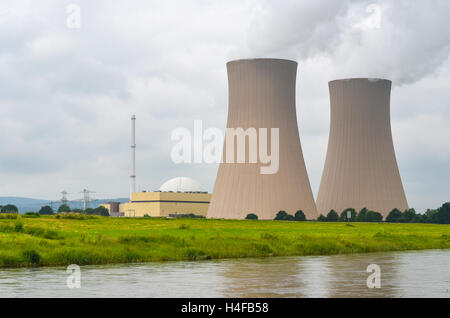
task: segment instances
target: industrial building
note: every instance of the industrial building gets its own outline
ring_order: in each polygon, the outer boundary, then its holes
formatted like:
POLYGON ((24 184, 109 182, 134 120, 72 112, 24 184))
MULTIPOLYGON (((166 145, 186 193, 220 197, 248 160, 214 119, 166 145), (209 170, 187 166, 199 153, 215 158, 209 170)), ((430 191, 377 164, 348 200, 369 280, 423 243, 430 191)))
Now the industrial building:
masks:
POLYGON ((347 208, 354 208, 358 210, 365 208, 379 212, 385 217, 392 209, 396 208, 402 211, 408 208, 407 202, 397 164, 391 131, 390 116, 390 101, 391 81, 383 79, 355 78, 329 81, 331 114, 329 140, 324 169, 316 203, 319 213, 325 215, 333 209, 339 213, 347 208))
POLYGON ((146 216, 153 217, 179 217, 185 215, 193 214, 197 216, 206 216, 206 215, 211 198, 211 194, 207 193, 196 181, 190 178, 182 177, 177 177, 166 182, 160 187, 158 191, 150 192, 132 192, 130 202, 120 204, 116 201, 101 205, 107 208, 111 216, 138 217, 142 217, 146 216))
MULTIPOLYGON (((211 218, 244 219, 249 213, 254 213, 261 219, 274 219, 278 211, 283 210, 293 215, 297 210, 302 210, 308 219, 314 219, 318 216, 305 165, 300 142, 297 121, 295 99, 297 62, 293 61, 280 59, 245 59, 227 62, 229 92, 229 103, 227 128, 257 129, 264 128, 268 129, 279 128, 279 168, 277 172, 272 174, 261 174, 261 167, 264 166, 261 162, 231 163, 224 162, 220 164, 207 217, 211 218)), ((247 142, 245 148, 246 155, 250 151, 247 142)), ((226 141, 223 153, 225 159, 226 153, 226 141)))

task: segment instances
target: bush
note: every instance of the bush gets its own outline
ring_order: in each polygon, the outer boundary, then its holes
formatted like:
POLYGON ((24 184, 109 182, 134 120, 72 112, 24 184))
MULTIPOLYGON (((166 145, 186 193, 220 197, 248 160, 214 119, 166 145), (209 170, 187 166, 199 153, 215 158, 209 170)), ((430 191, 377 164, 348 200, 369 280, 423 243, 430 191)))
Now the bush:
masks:
POLYGON ((306 221, 306 217, 302 210, 298 210, 295 214, 294 216, 294 220, 297 221, 306 221))
POLYGON ((23 252, 23 255, 27 262, 28 263, 34 265, 39 265, 41 262, 41 258, 39 253, 33 250, 27 250, 23 252))
POLYGON ((42 208, 39 210, 39 214, 44 215, 53 215, 54 213, 53 209, 51 208, 53 207, 51 207, 47 205, 47 206, 40 207, 42 208))
POLYGON ((14 227, 14 231, 17 232, 23 232, 24 228, 23 224, 22 222, 18 220, 18 222, 17 220, 14 227))
POLYGON ((258 220, 258 216, 256 214, 252 213, 248 214, 245 218, 245 219, 250 220, 258 220))
POLYGON ((322 222, 324 222, 328 219, 326 217, 321 214, 317 219, 317 221, 322 222))
POLYGON ((280 211, 279 211, 274 219, 275 220, 294 220, 294 217, 293 216, 286 213, 286 212, 282 210, 280 211))
POLYGON ((62 204, 58 209, 58 213, 65 212, 71 212, 71 211, 70 207, 66 204, 62 204))
POLYGON ((361 209, 356 218, 356 222, 366 222, 366 214, 368 210, 366 209, 368 208, 364 208, 362 209, 361 209))
POLYGON ((403 212, 401 217, 400 222, 404 223, 408 223, 412 222, 412 221, 416 215, 416 213, 415 209, 411 208, 412 209, 408 209, 403 212))
POLYGON ((83 211, 85 214, 91 215, 94 214, 94 209, 92 208, 88 208, 83 211))
POLYGON ((402 215, 401 211, 400 211, 396 208, 394 208, 388 215, 386 218, 386 222, 395 223, 397 223, 401 222, 402 215))
POLYGON ((383 218, 382 214, 378 212, 372 211, 368 211, 366 214, 366 222, 382 222, 383 218))
POLYGON ((411 221, 411 223, 426 223, 426 216, 424 215, 418 214, 417 213, 411 221))
POLYGON ((15 205, 9 204, 8 205, 2 206, 0 211, 3 213, 18 213, 18 209, 15 205))
POLYGON ((343 210, 339 218, 339 221, 346 222, 355 222, 357 214, 355 209, 351 208, 346 208, 348 209, 343 210), (347 213, 348 212, 352 213, 350 219, 348 218, 347 213))
POLYGON ((28 218, 36 218, 40 217, 40 214, 39 213, 31 212, 27 212, 21 217, 28 218))
POLYGON ((335 212, 337 211, 331 210, 328 214, 326 218, 326 221, 329 222, 337 222, 339 218, 338 214, 335 212))
POLYGON ((92 215, 88 215, 76 213, 57 213, 55 216, 55 218, 60 219, 74 219, 78 220, 91 219, 95 219, 99 217, 92 215))
POLYGON ((439 223, 437 216, 437 212, 439 212, 435 209, 427 209, 427 210, 424 215, 423 220, 424 218, 424 222, 429 223, 439 223))
POLYGON ((109 216, 109 212, 108 209, 103 206, 98 206, 100 207, 95 208, 93 212, 93 214, 103 216, 109 216))

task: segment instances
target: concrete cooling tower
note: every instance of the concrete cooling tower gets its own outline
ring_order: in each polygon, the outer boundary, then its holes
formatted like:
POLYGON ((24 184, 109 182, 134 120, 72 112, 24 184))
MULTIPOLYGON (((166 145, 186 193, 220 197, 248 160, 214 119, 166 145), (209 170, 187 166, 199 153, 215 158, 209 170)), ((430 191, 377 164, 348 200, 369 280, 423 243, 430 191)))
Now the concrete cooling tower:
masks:
MULTIPOLYGON (((241 128, 245 130, 251 127, 256 129, 267 128, 268 149, 274 151, 271 139, 271 128, 279 128, 279 164, 276 173, 262 175, 260 167, 268 165, 259 160, 255 163, 230 163, 224 162, 220 164, 211 202, 207 216, 211 218, 242 219, 252 212, 262 219, 273 219, 279 210, 283 210, 290 214, 294 214, 298 210, 302 210, 308 219, 314 219, 318 217, 305 165, 300 142, 297 123, 295 100, 295 95, 297 63, 293 61, 277 59, 249 59, 232 61, 227 64, 229 92, 229 104, 227 128, 241 128)), ((249 155, 248 141, 245 146, 246 159, 249 155)), ((225 141, 223 159, 226 155, 227 141, 225 141)))
POLYGON ((345 208, 354 208, 358 211, 363 208, 379 212, 385 217, 392 209, 397 208, 403 212, 408 206, 396 160, 391 131, 390 118, 390 99, 391 81, 382 79, 374 79, 360 78, 329 81, 331 109, 330 131, 328 149, 324 169, 316 203, 319 214, 327 215, 332 208, 340 214, 345 208))

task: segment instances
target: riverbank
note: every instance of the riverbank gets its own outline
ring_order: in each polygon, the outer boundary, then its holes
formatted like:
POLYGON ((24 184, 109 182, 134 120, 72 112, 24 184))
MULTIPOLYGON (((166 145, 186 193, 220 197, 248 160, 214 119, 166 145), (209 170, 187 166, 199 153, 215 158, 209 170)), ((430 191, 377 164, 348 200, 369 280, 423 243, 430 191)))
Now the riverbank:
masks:
POLYGON ((97 217, 82 219, 66 219, 48 216, 36 218, 0 219, 0 267, 18 267, 51 266, 74 264, 82 265, 161 261, 194 260, 232 258, 305 255, 324 255, 408 250, 441 249, 450 248, 450 225, 420 224, 352 223, 231 220, 137 218, 119 218, 97 217))

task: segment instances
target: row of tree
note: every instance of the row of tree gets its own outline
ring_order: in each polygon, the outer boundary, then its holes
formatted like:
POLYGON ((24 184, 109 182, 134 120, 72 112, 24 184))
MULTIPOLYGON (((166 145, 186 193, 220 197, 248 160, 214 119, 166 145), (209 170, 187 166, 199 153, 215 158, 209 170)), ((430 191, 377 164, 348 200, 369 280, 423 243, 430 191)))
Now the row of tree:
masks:
MULTIPOLYGON (((63 204, 58 208, 57 213, 70 213, 68 212, 77 213, 83 213, 91 215, 94 215, 109 216, 108 208, 107 210, 104 206, 100 206, 96 208, 87 208, 86 210, 78 209, 71 209, 67 204, 63 204)), ((40 209, 39 214, 44 215, 52 215, 54 214, 54 210, 49 206, 44 206, 40 209)))
MULTIPOLYGON (((416 213, 415 209, 408 209, 403 212, 397 209, 393 209, 388 215, 385 220, 386 222, 395 223, 422 223, 445 224, 450 224, 450 202, 446 202, 439 209, 429 209, 423 214, 416 213)), ((316 221, 327 222, 383 222, 383 217, 381 213, 363 208, 358 212, 353 208, 347 208, 339 214, 334 210, 331 210, 326 216, 322 215, 319 216, 316 221)), ((299 209, 293 216, 283 211, 279 211, 274 219, 275 220, 304 221, 306 220, 305 214, 299 209)), ((253 213, 247 215, 246 219, 252 219, 257 220, 258 216, 253 213)))
MULTIPOLYGON (((63 204, 58 208, 57 213, 68 212, 78 213, 82 213, 94 215, 109 216, 108 209, 102 206, 95 208, 87 208, 86 210, 78 209, 71 209, 67 204, 63 204)), ((9 204, 4 206, 0 206, 1 213, 18 213, 18 209, 15 205, 9 204)), ((46 205, 41 208, 38 213, 41 215, 52 215, 56 213, 51 206, 46 205)))

